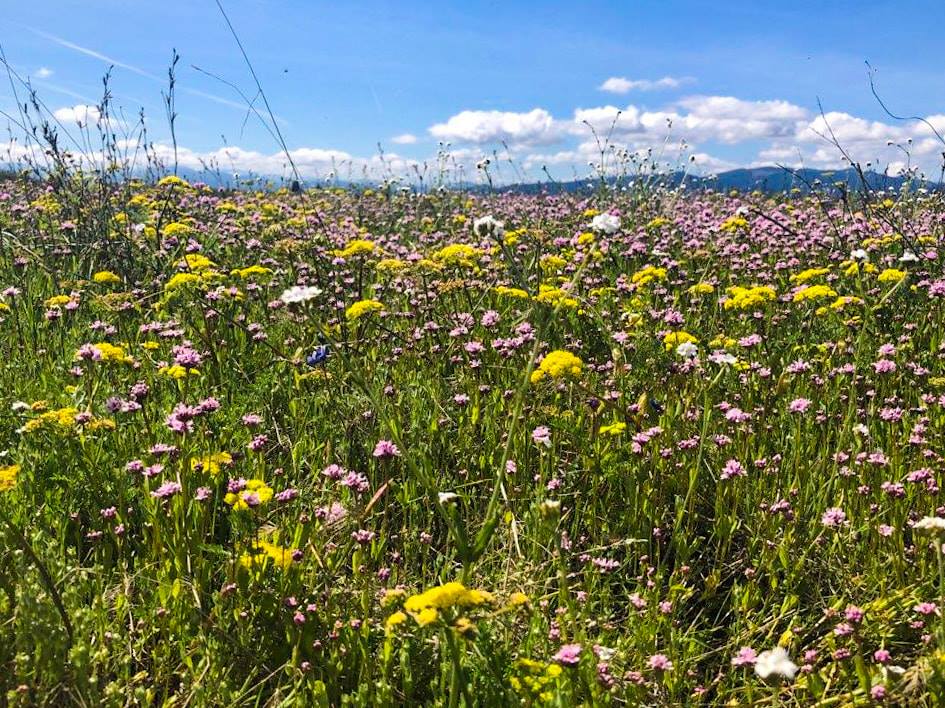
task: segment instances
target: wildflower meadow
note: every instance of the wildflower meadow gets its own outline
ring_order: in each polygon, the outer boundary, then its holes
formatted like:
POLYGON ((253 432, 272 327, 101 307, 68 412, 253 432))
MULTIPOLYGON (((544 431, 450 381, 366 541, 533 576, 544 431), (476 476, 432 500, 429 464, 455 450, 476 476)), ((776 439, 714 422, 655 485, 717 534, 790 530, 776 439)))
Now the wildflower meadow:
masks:
POLYGON ((942 457, 945 452, 945 201, 940 193, 914 190, 826 204, 820 195, 616 190, 561 195, 376 189, 224 190, 168 176, 156 182, 125 181, 88 200, 74 183, 11 178, 0 185, 0 320, 3 354, 0 370, 0 663, 6 705, 801 705, 934 704, 945 696, 942 457))

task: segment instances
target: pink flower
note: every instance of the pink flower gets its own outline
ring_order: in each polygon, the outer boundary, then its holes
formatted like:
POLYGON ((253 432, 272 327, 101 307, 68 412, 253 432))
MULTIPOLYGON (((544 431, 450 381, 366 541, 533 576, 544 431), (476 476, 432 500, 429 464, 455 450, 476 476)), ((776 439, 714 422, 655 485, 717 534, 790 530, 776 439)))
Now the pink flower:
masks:
POLYGON ((741 648, 736 656, 732 658, 731 663, 732 665, 737 667, 746 666, 751 666, 755 664, 757 657, 757 652, 752 648, 747 646, 741 648))
POLYGON ((803 413, 807 411, 811 404, 811 400, 804 398, 797 398, 790 403, 788 408, 790 413, 803 413))
POLYGON ((393 442, 386 440, 381 440, 376 445, 373 452, 373 456, 380 459, 389 459, 400 455, 400 450, 393 442))
POLYGON ((554 661, 560 664, 568 666, 574 666, 578 664, 580 660, 581 648, 581 644, 564 644, 553 657, 554 661))
POLYGON ((648 663, 649 668, 655 671, 664 672, 672 670, 673 665, 669 658, 663 654, 655 654, 649 658, 648 663))

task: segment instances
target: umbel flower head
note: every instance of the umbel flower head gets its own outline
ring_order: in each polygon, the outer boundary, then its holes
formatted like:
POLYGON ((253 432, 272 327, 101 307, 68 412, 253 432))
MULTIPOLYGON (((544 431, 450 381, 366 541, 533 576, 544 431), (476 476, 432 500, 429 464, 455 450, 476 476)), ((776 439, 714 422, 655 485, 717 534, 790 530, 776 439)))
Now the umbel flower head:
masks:
POLYGON ((765 651, 758 655, 755 661, 755 672, 761 679, 766 680, 772 677, 782 677, 791 680, 794 678, 798 668, 796 664, 790 660, 788 653, 783 647, 778 646, 773 649, 765 651))
POLYGON ((537 368, 531 375, 531 383, 537 383, 546 377, 551 379, 572 378, 578 378, 582 372, 583 363, 580 358, 564 350, 555 350, 544 356, 537 368))

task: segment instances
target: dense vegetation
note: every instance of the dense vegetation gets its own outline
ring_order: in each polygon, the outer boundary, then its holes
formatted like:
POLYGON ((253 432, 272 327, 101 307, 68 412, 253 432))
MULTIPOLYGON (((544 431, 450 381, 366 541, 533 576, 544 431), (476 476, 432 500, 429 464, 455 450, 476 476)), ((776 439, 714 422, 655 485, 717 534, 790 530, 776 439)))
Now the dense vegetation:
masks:
POLYGON ((945 695, 941 610, 942 456, 945 452, 945 204, 939 194, 907 193, 850 198, 601 191, 593 196, 418 194, 384 191, 222 192, 171 177, 151 186, 130 182, 98 188, 75 179, 6 181, 0 190, 0 436, 0 682, 11 705, 627 704, 768 705, 931 704, 945 695))

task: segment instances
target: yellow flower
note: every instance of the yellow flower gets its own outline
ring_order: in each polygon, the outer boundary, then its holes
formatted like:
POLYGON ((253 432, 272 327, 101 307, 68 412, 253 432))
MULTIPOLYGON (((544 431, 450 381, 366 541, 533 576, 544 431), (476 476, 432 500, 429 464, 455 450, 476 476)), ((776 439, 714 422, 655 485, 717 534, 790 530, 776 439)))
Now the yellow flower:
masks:
POLYGON ((171 222, 163 227, 162 232, 165 237, 173 238, 188 237, 193 231, 192 227, 184 223, 178 222, 171 222))
POLYGON ((436 609, 447 609, 453 607, 463 607, 476 606, 493 601, 492 595, 485 591, 472 589, 468 589, 461 583, 453 581, 443 585, 434 587, 406 599, 404 603, 404 610, 413 613, 418 613, 425 609, 431 608, 436 609))
POLYGON ((906 272, 901 270, 891 268, 887 268, 880 273, 877 277, 877 281, 885 283, 895 283, 900 281, 906 277, 906 272))
POLYGON ((195 272, 199 272, 211 269, 215 267, 215 264, 207 257, 201 254, 186 254, 183 263, 185 263, 188 270, 195 272))
POLYGON ((375 267, 379 272, 392 272, 404 269, 407 265, 404 261, 394 258, 385 258, 378 261, 375 267))
POLYGON ((678 332, 672 332, 665 335, 662 340, 666 351, 674 351, 680 344, 687 343, 697 344, 699 341, 696 337, 684 331, 680 331, 678 332))
POLYGON ((763 304, 776 298, 776 294, 774 289, 768 286, 755 286, 750 288, 746 288, 738 286, 732 286, 726 290, 729 297, 724 301, 724 309, 737 309, 741 310, 753 308, 763 304))
POLYGON ((567 261, 563 258, 557 255, 551 254, 541 257, 540 264, 543 271, 550 272, 556 272, 567 266, 567 261))
POLYGON ((808 281, 830 273, 830 268, 811 268, 790 276, 790 281, 796 283, 804 283, 808 281))
POLYGON ((626 424, 622 422, 616 422, 612 424, 601 426, 598 432, 602 435, 618 436, 624 432, 626 428, 626 424))
POLYGON ((654 280, 664 281, 667 276, 666 268, 656 267, 648 265, 631 276, 631 282, 642 286, 654 280))
POLYGON ((190 186, 188 182, 175 175, 169 175, 159 180, 157 184, 158 187, 177 186, 183 187, 185 188, 190 186))
POLYGON ((529 295, 526 291, 516 288, 501 286, 495 286, 495 291, 498 295, 518 299, 529 299, 529 295))
POLYGON ((365 315, 375 312, 379 312, 384 309, 384 305, 379 301, 371 299, 367 299, 354 303, 346 309, 345 316, 348 321, 354 321, 365 315))
POLYGON ((435 261, 448 265, 471 266, 480 255, 480 251, 474 247, 464 244, 450 244, 432 254, 431 258, 435 261))
POLYGON ((9 491, 15 487, 17 476, 21 468, 19 464, 13 464, 0 467, 0 493, 9 491))
POLYGON ((364 239, 357 239, 348 243, 344 249, 334 251, 334 255, 343 258, 350 258, 359 255, 367 255, 373 253, 377 246, 372 241, 364 239))
POLYGON ((189 369, 183 366, 175 364, 170 366, 161 367, 158 371, 159 374, 163 375, 175 380, 180 380, 184 378, 189 374, 192 375, 199 375, 199 370, 193 368, 189 369))
POLYGON ((711 283, 700 282, 692 286, 688 289, 688 293, 692 295, 710 294, 714 292, 715 288, 711 283))
POLYGON ((418 625, 422 627, 426 626, 436 621, 439 616, 438 610, 434 608, 430 607, 421 610, 415 614, 413 616, 418 625))
POLYGON ((569 308, 576 308, 578 304, 577 300, 569 295, 565 290, 542 284, 539 287, 539 294, 534 298, 538 302, 569 308))
POLYGON ((180 273, 177 273, 168 280, 164 287, 165 291, 171 291, 190 284, 200 282, 201 280, 200 276, 195 273, 189 272, 184 272, 180 273))
POLYGON ((551 379, 557 379, 567 377, 577 378, 581 375, 583 364, 582 360, 569 352, 562 350, 555 350, 544 356, 537 368, 531 374, 531 382, 536 383, 547 377, 551 379))
POLYGON ((121 278, 113 272, 107 271, 99 271, 94 274, 92 278, 94 282, 104 284, 117 284, 121 282, 121 278))
POLYGON ((297 549, 282 547, 264 540, 261 540, 250 545, 250 552, 242 554, 239 560, 240 565, 248 569, 257 566, 265 567, 270 560, 276 566, 283 570, 288 569, 293 562, 293 556, 297 549))
POLYGON ((730 233, 734 233, 741 229, 743 230, 747 230, 749 226, 749 222, 743 217, 739 215, 735 215, 725 220, 720 226, 720 230, 730 233))
POLYGON ((232 456, 226 452, 220 452, 198 458, 191 459, 191 469, 195 471, 199 465, 203 471, 215 476, 219 474, 221 469, 221 465, 228 465, 232 463, 232 456))
POLYGON ((245 268, 232 270, 230 275, 235 275, 245 279, 254 276, 264 276, 272 273, 271 269, 258 265, 252 265, 245 268))
POLYGON ((793 302, 801 302, 825 298, 833 298, 837 297, 837 293, 831 287, 824 285, 807 286, 797 291, 793 296, 793 302))
POLYGON ((389 631, 406 621, 407 616, 404 612, 398 611, 388 617, 385 623, 385 628, 389 631))
POLYGON ((246 481, 244 489, 235 493, 231 492, 226 494, 224 498, 224 502, 232 507, 234 511, 239 511, 248 509, 263 505, 273 497, 274 491, 263 480, 257 479, 250 479, 246 481))
MULTIPOLYGON (((99 342, 92 345, 92 348, 98 352, 97 360, 106 363, 133 363, 133 358, 125 353, 124 348, 105 342, 99 342)), ((82 359, 82 350, 77 350, 74 356, 76 361, 82 359)))
POLYGON ((74 299, 68 295, 57 295, 51 297, 44 301, 44 306, 47 308, 58 308, 71 302, 74 299))

